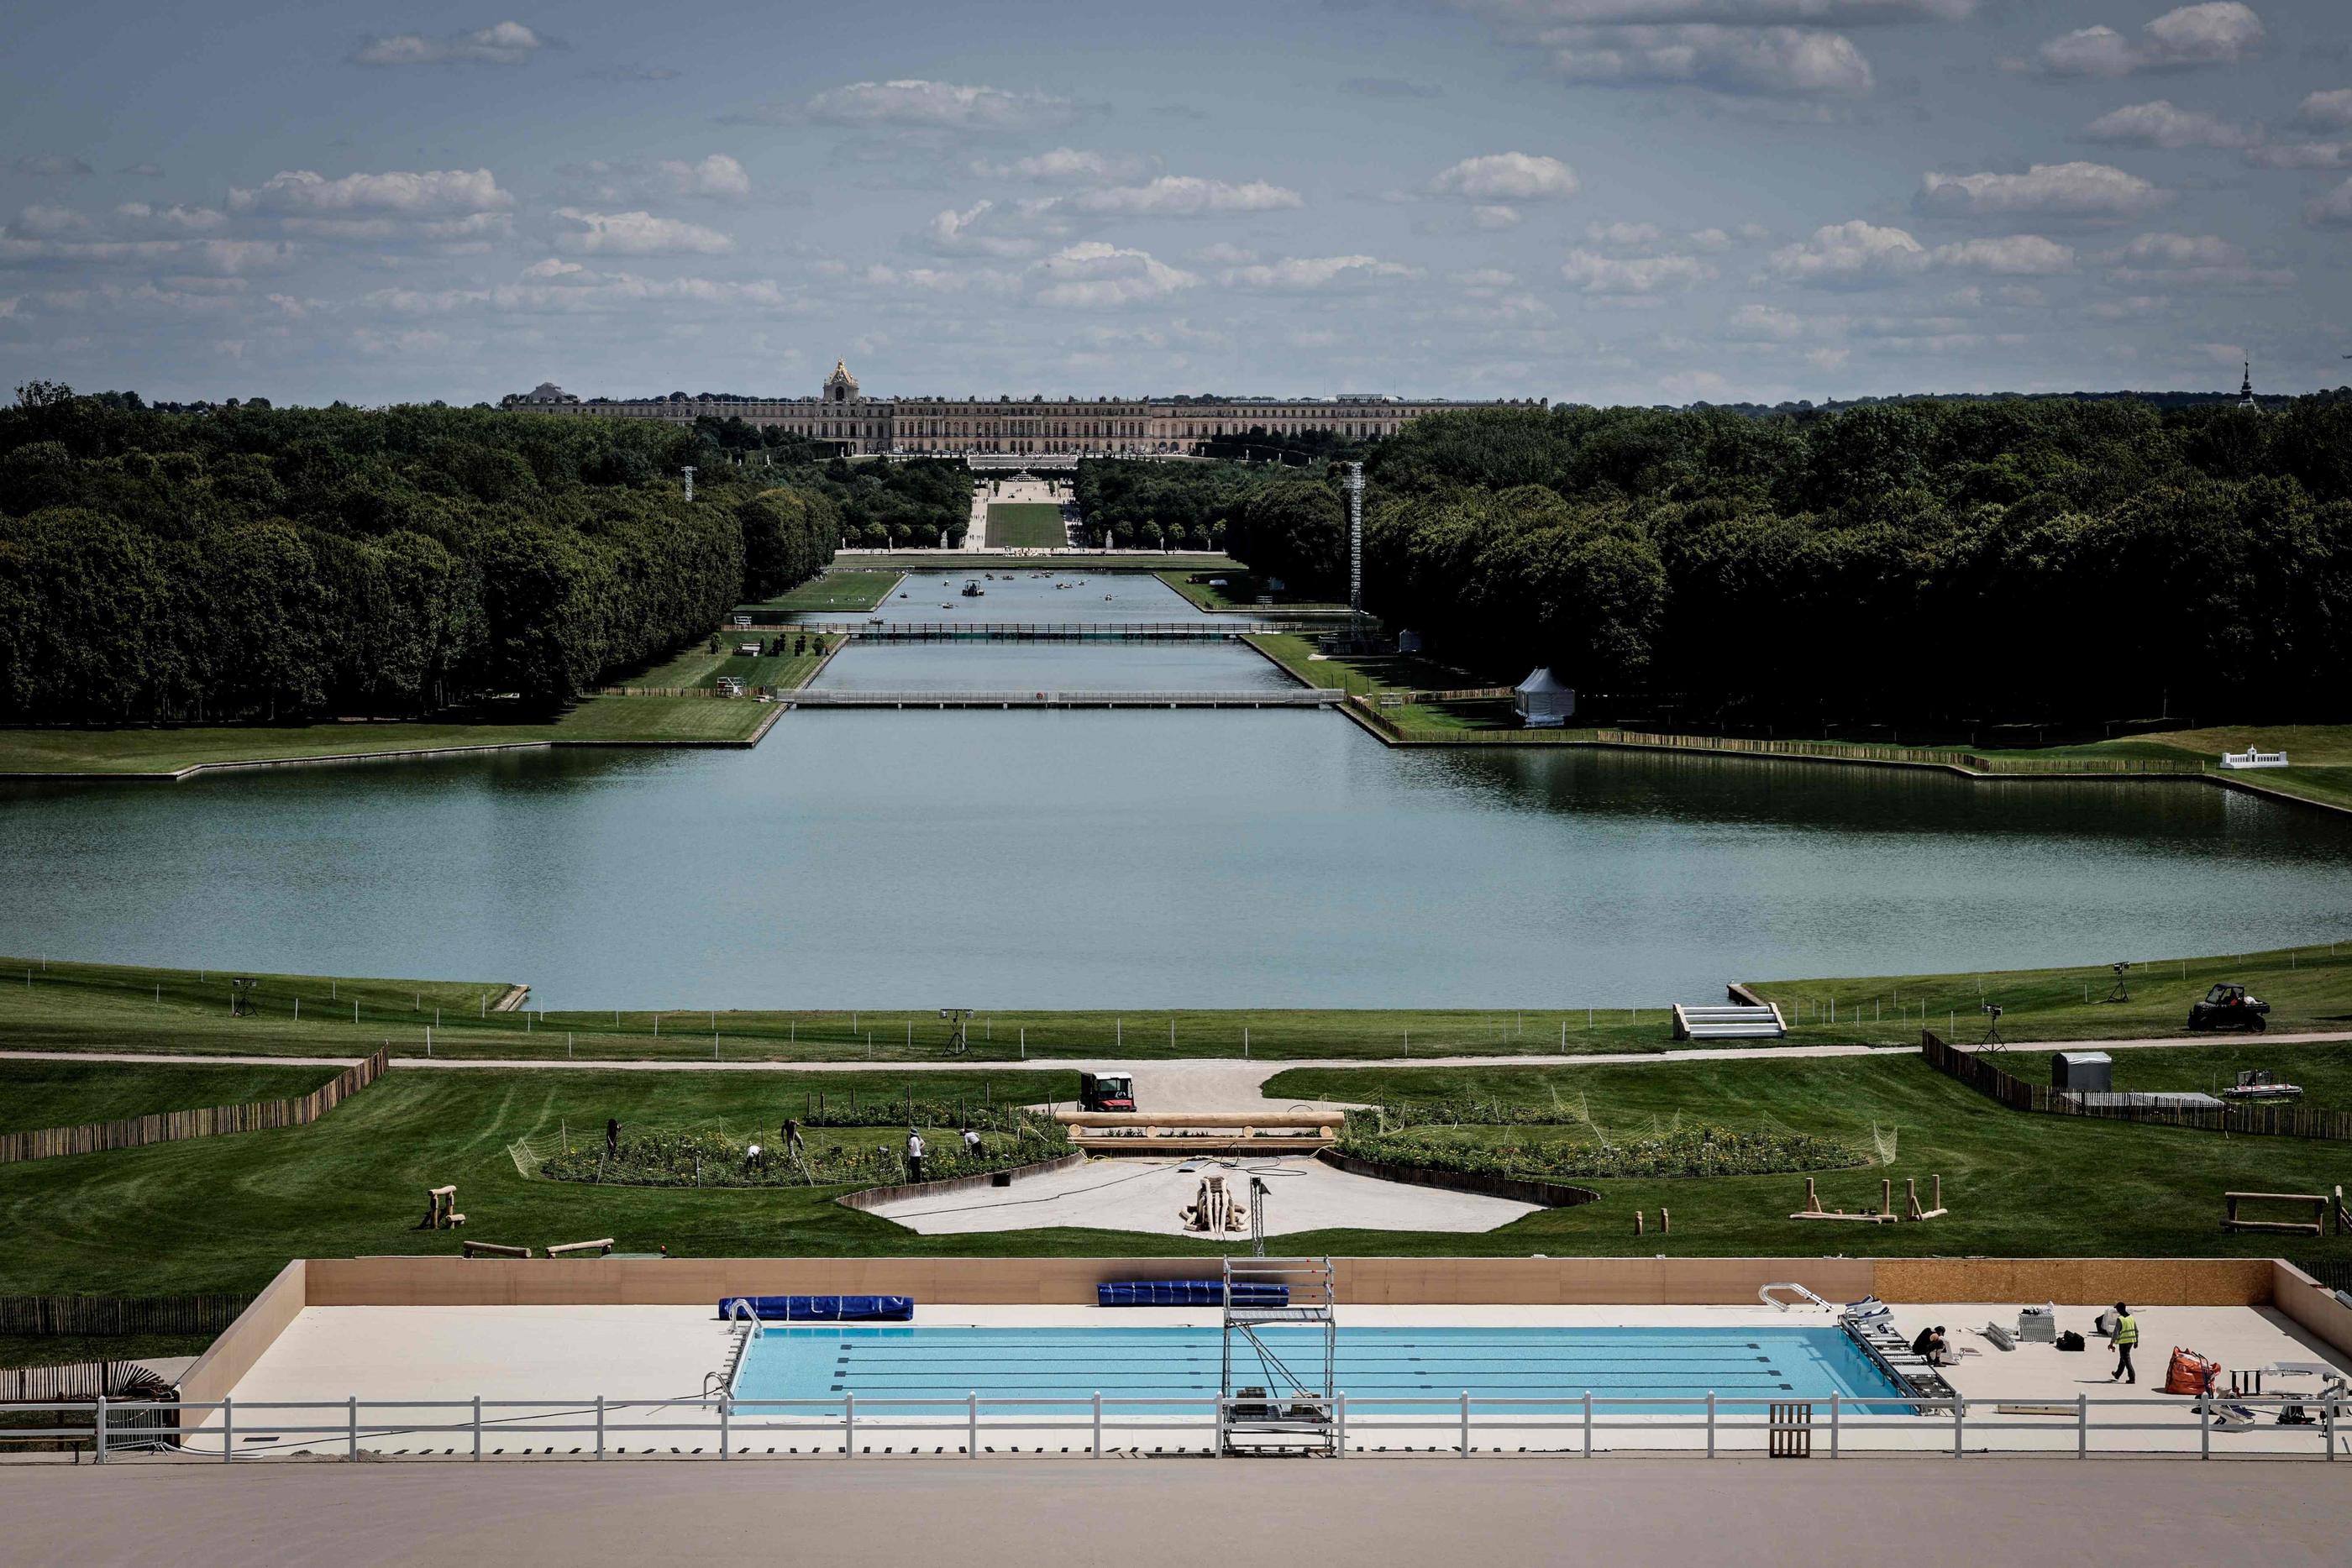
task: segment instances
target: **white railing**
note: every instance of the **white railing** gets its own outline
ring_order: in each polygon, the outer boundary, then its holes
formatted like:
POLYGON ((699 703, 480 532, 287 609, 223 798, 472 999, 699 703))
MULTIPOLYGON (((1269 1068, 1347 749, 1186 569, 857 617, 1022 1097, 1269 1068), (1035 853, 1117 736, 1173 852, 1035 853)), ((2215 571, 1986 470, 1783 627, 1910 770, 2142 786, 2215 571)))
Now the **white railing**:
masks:
POLYGON ((797 706, 869 707, 1041 707, 1062 706, 1119 707, 1319 707, 1339 706, 1345 694, 1334 688, 1284 688, 1259 690, 1017 691, 860 690, 850 688, 798 689, 775 699, 797 706))
MULTIPOLYGON (((694 1398, 618 1400, 411 1399, 0 1402, 0 1441, 89 1442, 100 1464, 128 1450, 172 1447, 184 1456, 225 1461, 292 1454, 452 1455, 461 1444, 473 1458, 558 1449, 563 1437, 580 1458, 674 1451, 692 1437, 691 1455, 723 1458, 775 1451, 871 1455, 876 1436, 907 1436, 909 1452, 996 1453, 989 1438, 1058 1433, 1085 1453, 1160 1451, 1218 1453, 1234 1407, 1263 1408, 1266 1396, 1171 1398, 1107 1396, 982 1397, 975 1392, 960 1397, 694 1398), (12 1416, 83 1413, 87 1427, 21 1427, 12 1416), (134 1414, 152 1424, 125 1430, 134 1414)), ((2272 1458, 2352 1455, 2352 1396, 2066 1396, 2046 1400, 2012 1398, 1975 1415, 1966 1398, 1832 1396, 1809 1400, 1774 1396, 1505 1397, 1463 1393, 1456 1396, 1333 1397, 1334 1452, 1470 1455, 1484 1451, 1590 1457, 1598 1449, 1704 1454, 1765 1452, 1769 1439, 1802 1432, 1813 1455, 1999 1452, 2211 1455, 2239 1447, 2272 1458), (2304 1412, 2309 1425, 2274 1424, 2289 1406, 2304 1412)))

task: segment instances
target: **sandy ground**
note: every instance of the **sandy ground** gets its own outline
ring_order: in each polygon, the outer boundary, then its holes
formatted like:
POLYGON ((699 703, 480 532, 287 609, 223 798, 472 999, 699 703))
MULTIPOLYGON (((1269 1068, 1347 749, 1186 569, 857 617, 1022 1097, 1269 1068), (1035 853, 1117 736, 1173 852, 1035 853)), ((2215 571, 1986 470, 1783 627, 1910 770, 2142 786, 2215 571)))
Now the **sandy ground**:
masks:
POLYGON ((921 1233, 937 1235, 1071 1227, 1183 1236, 1179 1211, 1192 1203, 1205 1173, 1224 1174, 1228 1190, 1245 1196, 1253 1176, 1267 1184, 1265 1219, 1269 1235, 1329 1228, 1473 1232, 1495 1229, 1536 1210, 1536 1206, 1494 1197, 1390 1182, 1350 1174, 1306 1156, 1232 1162, 1121 1157, 1022 1179, 1009 1188, 985 1188, 908 1199, 869 1211, 921 1233))
MULTIPOLYGON (((346 1399, 486 1401, 484 1453, 512 1458, 593 1455, 594 1396, 648 1403, 608 1413, 608 1448, 631 1455, 715 1454, 719 1439, 715 1413, 662 1402, 698 1396, 705 1375, 725 1364, 731 1337, 709 1307, 307 1308, 233 1392, 239 1458, 348 1451, 346 1399), (299 1413, 262 1408, 273 1401, 319 1401, 333 1407, 299 1413), (506 1399, 559 1402, 547 1409, 499 1408, 506 1399)), ((2074 1454, 2074 1418, 2000 1411, 2001 1404, 2066 1405, 2087 1395, 2092 1454, 2198 1453, 2200 1435, 2189 1399, 2160 1394, 2163 1359, 2173 1343, 2189 1344, 2238 1370, 2289 1361, 2344 1362, 2263 1308, 2148 1308, 2141 1313, 2148 1368, 2137 1391, 2107 1384, 2111 1356, 2101 1343, 2075 1354, 2036 1344, 2000 1354, 1968 1330, 1991 1320, 2014 1323, 2014 1302, 1904 1306, 1895 1319, 1905 1333, 1941 1322, 1968 1354, 1946 1375, 1969 1404, 1963 1448, 1969 1452, 2074 1454)), ((1827 1312, 1748 1306, 1359 1306, 1340 1309, 1340 1333, 1349 1325, 1822 1327, 1827 1312)), ((921 1301, 918 1326, 1034 1327, 1214 1325, 1214 1310, 1107 1310, 1086 1306, 977 1306, 921 1301)), ((358 1447, 391 1457, 470 1456, 471 1431, 425 1431, 438 1423, 469 1424, 471 1409, 377 1406, 360 1413, 358 1447)), ((839 1454, 839 1416, 740 1411, 730 1424, 730 1447, 751 1457, 839 1454)), ((860 1452, 905 1458, 963 1446, 962 1415, 860 1406, 860 1452)), ((1953 1431, 1948 1416, 1890 1414, 1866 1418, 1842 1416, 1843 1452, 1950 1453, 1953 1431)), ((1574 1416, 1480 1412, 1473 1443, 1482 1452, 1578 1451, 1583 1439, 1574 1416)), ((1705 1450, 1700 1411, 1602 1416, 1595 1451, 1705 1450)), ((1400 1416, 1350 1416, 1351 1451, 1454 1448, 1458 1419, 1450 1407, 1400 1416)), ((1207 1421, 1113 1413, 1107 1426, 1106 1451, 1200 1452, 1211 1446, 1207 1421)), ((985 1452, 1034 1457, 1086 1451, 1091 1441, 1086 1413, 1073 1410, 1055 1430, 982 1425, 985 1452)), ((2319 1458, 2321 1429, 2276 1426, 2264 1409, 2261 1426, 2212 1435, 2216 1456, 2319 1458)), ((1762 1448, 1761 1411, 1724 1409, 1717 1440, 1726 1455, 1762 1448)), ((2088 1329, 2095 1307, 2061 1306, 2060 1327, 2088 1329)), ((218 1423, 214 1416, 192 1447, 216 1457, 218 1423)), ((1826 1453, 1828 1411, 1815 1406, 1816 1446, 1826 1453)), ((2352 1427, 2337 1437, 2339 1458, 2352 1462, 2352 1427)), ((2272 1378, 2271 1394, 2315 1386, 2272 1378)))
POLYGON ((1623 1566, 1888 1563, 1914 1568, 2261 1562, 2267 1568, 2342 1563, 2352 1468, 2132 1462, 1719 1461, 1701 1473, 1686 1459, 1601 1459, 1580 1471, 1498 1458, 1450 1463, 1365 1459, 1339 1464, 1038 1461, 1015 1468, 947 1460, 886 1466, 625 1465, 275 1467, 0 1468, 0 1511, 9 1518, 10 1560, 27 1568, 142 1562, 163 1550, 183 1568, 486 1563, 509 1568, 645 1563, 685 1553, 717 1561, 944 1562, 981 1568, 1116 1558, 1132 1568, 1195 1568, 1205 1559, 1249 1552, 1358 1566, 1595 1563, 1623 1566))

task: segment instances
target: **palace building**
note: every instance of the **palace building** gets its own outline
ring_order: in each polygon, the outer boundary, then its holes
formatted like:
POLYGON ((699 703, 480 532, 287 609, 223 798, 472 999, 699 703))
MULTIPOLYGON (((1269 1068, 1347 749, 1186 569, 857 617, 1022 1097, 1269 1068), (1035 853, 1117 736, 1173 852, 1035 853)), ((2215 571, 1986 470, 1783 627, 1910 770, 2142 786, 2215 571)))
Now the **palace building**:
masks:
POLYGON ((868 397, 839 361, 816 397, 771 400, 677 393, 648 400, 580 400, 551 383, 501 400, 501 408, 523 412, 690 423, 698 418, 740 418, 755 426, 777 427, 850 454, 911 455, 1135 455, 1194 454, 1215 437, 1328 433, 1349 441, 1387 437, 1414 418, 1452 409, 1518 405, 1358 394, 1317 398, 1150 399, 868 397))

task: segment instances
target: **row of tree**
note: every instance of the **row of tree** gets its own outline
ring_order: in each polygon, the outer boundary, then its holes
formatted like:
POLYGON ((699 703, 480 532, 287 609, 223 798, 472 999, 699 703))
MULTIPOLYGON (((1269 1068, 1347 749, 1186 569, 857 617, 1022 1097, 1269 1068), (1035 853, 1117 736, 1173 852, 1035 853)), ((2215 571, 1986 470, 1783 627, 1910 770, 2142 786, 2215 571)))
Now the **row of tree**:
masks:
POLYGON ((705 634, 748 592, 763 598, 822 570, 840 536, 840 518, 814 467, 738 468, 698 433, 682 427, 440 408, 276 410, 252 404, 183 415, 36 383, 0 414, 0 722, 102 722, 169 718, 289 718, 316 713, 413 715, 509 693, 543 709, 705 634), (677 469, 700 468, 698 498, 687 503, 677 469))
MULTIPOLYGON (((2165 714, 2329 716, 2346 706, 2352 676, 2352 399, 2303 398, 2284 410, 2157 409, 2128 402, 1910 402, 1806 415, 1557 407, 1465 412, 1416 421, 1370 456, 1365 547, 1367 605, 1458 663, 1507 677, 1544 664, 1583 689, 1675 705, 1686 721, 1736 725, 2153 717, 2165 714)), ((1313 580, 1345 559, 1332 543, 1337 501, 1272 500, 1243 506, 1224 541, 1250 567, 1313 580)))
POLYGON ((736 415, 721 420, 706 416, 694 423, 697 435, 754 479, 787 476, 793 486, 820 492, 832 503, 839 521, 839 541, 850 548, 960 548, 968 531, 975 479, 961 460, 854 461, 834 455, 828 446, 773 426, 757 426, 736 415))

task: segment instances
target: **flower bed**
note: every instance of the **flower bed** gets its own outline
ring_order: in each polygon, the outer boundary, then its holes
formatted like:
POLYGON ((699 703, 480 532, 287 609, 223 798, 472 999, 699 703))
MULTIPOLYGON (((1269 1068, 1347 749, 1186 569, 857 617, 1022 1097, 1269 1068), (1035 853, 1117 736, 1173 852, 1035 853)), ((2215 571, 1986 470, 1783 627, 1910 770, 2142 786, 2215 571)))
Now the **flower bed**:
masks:
POLYGON ((1868 1163, 1868 1156, 1851 1145, 1815 1135, 1778 1132, 1746 1132, 1705 1125, 1624 1142, 1538 1141, 1475 1142, 1425 1130, 1381 1134, 1353 1116, 1335 1147, 1341 1154, 1380 1163, 1476 1176, 1546 1180, 1571 1177, 1685 1177, 1768 1175, 1853 1166, 1868 1163))
MULTIPOLYGON (((651 1186, 751 1187, 886 1185, 907 1180, 904 1124, 871 1126, 872 1140, 811 1145, 800 1160, 788 1159, 779 1140, 760 1136, 764 1159, 756 1166, 749 1161, 748 1140, 722 1131, 649 1131, 625 1136, 609 1155, 602 1138, 586 1139, 541 1161, 539 1174, 552 1180, 651 1186)), ((978 1155, 965 1153, 960 1123, 924 1123, 920 1113, 941 1109, 917 1103, 918 1119, 927 1147, 923 1174, 927 1181, 978 1176, 1059 1157, 1071 1152, 1066 1130, 1049 1118, 1017 1110, 982 1115, 975 1109, 969 1124, 983 1134, 978 1155)))

